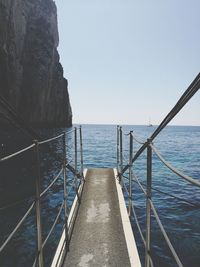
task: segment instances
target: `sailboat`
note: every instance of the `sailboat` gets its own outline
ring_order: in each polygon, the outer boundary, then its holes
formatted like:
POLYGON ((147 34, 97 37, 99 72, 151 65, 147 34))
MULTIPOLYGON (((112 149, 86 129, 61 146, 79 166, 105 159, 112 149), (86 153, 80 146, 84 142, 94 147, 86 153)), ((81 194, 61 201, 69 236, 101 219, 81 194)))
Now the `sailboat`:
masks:
POLYGON ((148 127, 152 127, 154 125, 151 124, 151 120, 149 119, 148 127))

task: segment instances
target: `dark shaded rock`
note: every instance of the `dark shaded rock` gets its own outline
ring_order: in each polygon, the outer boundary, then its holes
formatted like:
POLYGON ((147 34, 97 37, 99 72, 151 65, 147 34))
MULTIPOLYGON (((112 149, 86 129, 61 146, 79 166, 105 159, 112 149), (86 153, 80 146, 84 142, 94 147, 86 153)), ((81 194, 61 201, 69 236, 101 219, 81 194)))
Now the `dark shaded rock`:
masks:
POLYGON ((25 120, 33 125, 44 126, 71 126, 72 122, 72 115, 68 92, 68 82, 63 76, 63 69, 59 61, 59 55, 57 51, 58 42, 57 13, 55 3, 51 0, 0 0, 0 94, 4 96, 17 110, 25 120))

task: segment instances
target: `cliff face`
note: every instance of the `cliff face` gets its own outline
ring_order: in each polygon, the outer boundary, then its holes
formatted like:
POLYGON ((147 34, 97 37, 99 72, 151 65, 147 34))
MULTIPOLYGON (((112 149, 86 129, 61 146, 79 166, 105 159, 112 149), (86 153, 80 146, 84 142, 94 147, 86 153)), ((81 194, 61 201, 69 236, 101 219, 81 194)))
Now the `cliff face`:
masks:
POLYGON ((68 82, 63 76, 63 70, 59 60, 59 55, 57 51, 58 42, 57 13, 55 3, 51 0, 0 0, 0 93, 15 107, 25 120, 33 125, 54 126, 71 126, 72 120, 72 115, 68 92, 68 82))

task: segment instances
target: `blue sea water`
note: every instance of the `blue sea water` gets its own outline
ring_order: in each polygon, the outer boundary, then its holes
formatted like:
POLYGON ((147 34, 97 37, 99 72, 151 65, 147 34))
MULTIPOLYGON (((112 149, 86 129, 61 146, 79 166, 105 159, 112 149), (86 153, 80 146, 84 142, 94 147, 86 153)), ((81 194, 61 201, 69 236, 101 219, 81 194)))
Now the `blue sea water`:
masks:
MULTIPOLYGON (((153 194, 152 198, 161 220, 184 267, 200 267, 200 189, 193 186, 167 169, 158 159, 154 154, 153 156, 153 188, 172 194, 196 204, 194 207, 185 202, 157 192, 153 190, 153 194)), ((200 179, 200 127, 178 126, 167 126, 154 141, 155 145, 168 162, 181 171, 196 179, 200 179)), ((84 167, 88 168, 111 167, 116 167, 117 135, 116 125, 82 125, 83 135, 84 167)), ((11 245, 0 259, 0 266, 23 266, 32 266, 31 264, 36 246, 35 238, 36 234, 34 214, 32 214, 25 223, 23 228, 15 238, 11 245)), ((0 211, 0 215, 1 243, 5 237, 22 215, 33 198, 30 187, 31 175, 29 172, 29 181, 26 185, 26 180, 21 178, 21 183, 14 183, 13 174, 11 171, 10 177, 5 178, 11 180, 14 184, 11 195, 19 185, 21 191, 30 192, 26 204, 15 206, 5 211, 0 211)), ((163 267, 168 267, 177 266, 164 240, 154 217, 152 215, 152 257, 154 261, 154 266, 163 267)), ((58 182, 50 195, 44 198, 42 205, 44 206, 43 219, 45 221, 44 232, 47 233, 55 215, 58 210, 63 194, 62 186, 58 182)), ((145 197, 136 183, 133 187, 133 197, 135 205, 135 209, 143 232, 145 235, 145 197)), ((44 162, 41 168, 44 175, 43 186, 47 185, 61 164, 52 156, 51 158, 44 150, 43 155, 44 162)), ((152 133, 156 127, 126 125, 122 127, 125 134, 131 130, 139 138, 145 141, 152 133)), ((45 251, 46 259, 45 266, 48 266, 56 246, 59 235, 62 229, 61 224, 63 219, 63 215, 54 234, 48 243, 45 251)), ((146 151, 135 162, 133 168, 135 173, 140 181, 145 184, 146 180, 146 151)), ((132 225, 141 258, 143 260, 144 252, 144 248, 137 230, 134 219, 132 218, 132 225)), ((128 136, 123 135, 124 159, 124 164, 128 163, 128 153, 129 141, 128 136)), ((62 144, 56 144, 52 147, 58 154, 62 152, 62 144)), ((44 137, 52 135, 52 130, 47 130, 42 132, 44 137)), ((134 142, 134 154, 140 146, 134 142)), ((54 133, 63 131, 63 129, 58 130, 54 130, 54 133)), ((22 174, 26 173, 27 169, 22 169, 22 174)), ((0 165, 1 178, 2 180, 2 170, 0 165)), ((4 174, 6 166, 4 166, 3 173, 4 174)), ((15 175, 18 172, 15 167, 15 175)))

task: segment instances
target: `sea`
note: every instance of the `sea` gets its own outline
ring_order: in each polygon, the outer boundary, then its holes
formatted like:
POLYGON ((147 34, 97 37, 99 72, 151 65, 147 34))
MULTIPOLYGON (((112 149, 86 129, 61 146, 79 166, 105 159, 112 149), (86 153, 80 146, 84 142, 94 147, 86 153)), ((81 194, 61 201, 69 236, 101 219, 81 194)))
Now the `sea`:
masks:
MULTIPOLYGON (((175 174, 160 162, 157 156, 153 153, 152 178, 152 199, 161 221, 184 267, 200 267, 200 189, 175 174)), ((34 158, 32 152, 27 152, 15 160, 0 164, 0 246, 24 214, 34 199, 35 189, 35 177, 34 158)), ((156 138, 153 143, 165 160, 182 172, 195 179, 200 180, 200 126, 167 126, 156 138)), ((82 125, 83 145, 84 168, 117 168, 117 125, 90 125, 82 125)), ((35 252, 37 247, 35 210, 34 209, 19 231, 13 238, 0 256, 0 267, 27 267, 33 265, 35 252)), ((173 267, 177 265, 166 243, 154 216, 152 214, 151 249, 151 254, 155 267, 173 267)), ((49 148, 40 148, 42 190, 48 185, 60 168, 62 163, 57 159, 63 154, 62 141, 52 143, 50 148, 54 153, 49 154, 49 148)), ((63 197, 62 176, 42 201, 42 226, 45 239, 58 211, 63 197)), ((1 157, 13 152, 29 144, 33 141, 18 129, 17 131, 0 129, 1 157)), ((145 125, 123 125, 123 160, 124 166, 128 163, 129 155, 129 132, 133 130, 133 135, 138 139, 145 142, 155 130, 156 126, 149 127, 145 125)), ((143 235, 145 235, 146 208, 146 200, 144 195, 137 183, 133 183, 132 195, 136 214, 142 230, 143 235)), ((62 212, 55 230, 46 245, 44 250, 45 266, 50 266, 51 261, 61 233, 64 216, 62 212)), ((146 189, 146 174, 147 159, 145 150, 142 154, 133 164, 133 173, 146 189)), ((134 217, 131 217, 131 223, 141 260, 144 267, 144 246, 138 231, 134 217)), ((42 129, 38 130, 44 139, 62 132, 72 129, 42 129)), ((73 137, 71 132, 67 140, 67 152, 73 161, 74 156, 73 137)), ((134 141, 133 146, 134 155, 141 145, 134 141)), ((75 192, 71 191, 67 205, 71 205, 75 192)), ((128 185, 125 177, 123 182, 128 185)), ((72 179, 69 173, 68 180, 72 179)), ((125 193, 126 203, 128 199, 125 193)), ((79 130, 79 125, 75 125, 79 130)))

